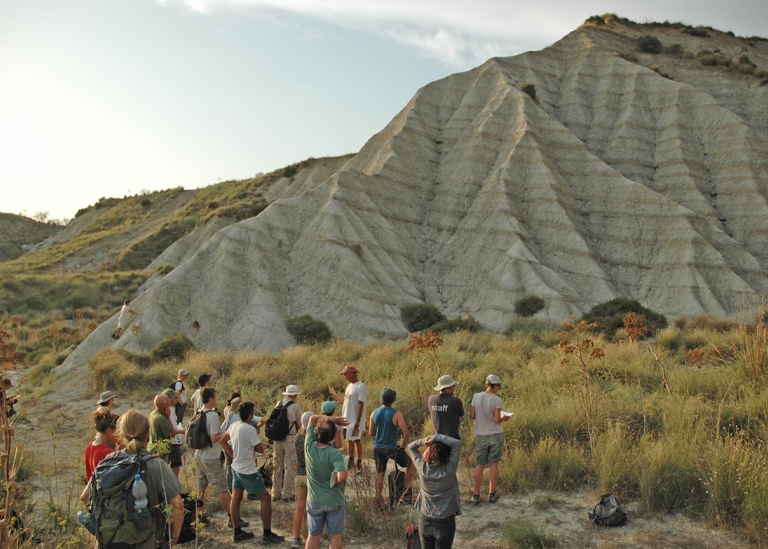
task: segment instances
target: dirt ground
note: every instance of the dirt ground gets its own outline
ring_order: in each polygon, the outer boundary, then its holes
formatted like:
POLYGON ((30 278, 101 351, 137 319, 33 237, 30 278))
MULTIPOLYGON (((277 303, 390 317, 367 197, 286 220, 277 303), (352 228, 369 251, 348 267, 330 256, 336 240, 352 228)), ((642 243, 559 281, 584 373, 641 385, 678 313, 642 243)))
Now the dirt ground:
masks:
MULTIPOLYGON (((598 493, 586 490, 566 493, 533 492, 526 494, 504 494, 497 503, 473 506, 468 503, 471 483, 463 466, 460 470, 460 482, 463 488, 463 514, 457 518, 457 532, 454 547, 472 549, 499 549, 508 547, 502 540, 505 526, 514 521, 525 520, 543 529, 564 548, 751 548, 756 546, 740 539, 734 533, 713 528, 680 515, 666 516, 650 515, 641 511, 635 502, 621 502, 628 515, 628 524, 617 528, 595 528, 588 522, 587 514, 599 497, 598 493)), ((96 397, 87 390, 87 373, 82 369, 68 372, 49 389, 30 395, 22 394, 16 426, 16 442, 32 460, 33 470, 30 480, 33 492, 35 521, 27 526, 38 528, 50 521, 48 502, 53 499, 73 516, 79 509, 76 498, 83 486, 82 452, 94 434, 88 426, 88 416, 94 408, 96 397)), ((217 549, 231 546, 231 530, 226 529, 226 516, 219 510, 198 541, 198 547, 217 549)), ((386 539, 346 536, 344 546, 362 549, 406 547, 405 532, 401 537, 386 539)), ((281 502, 274 504, 273 530, 289 539, 283 546, 289 546, 293 504, 281 502)), ((238 545, 245 547, 260 545, 259 502, 243 502, 243 515, 254 527, 248 528, 258 534, 255 539, 238 545)), ((134 402, 115 388, 119 397, 114 409, 118 414, 134 407, 147 413, 152 409, 149 401, 134 402)), ((24 383, 24 372, 14 372, 17 386, 24 383)), ((190 472, 182 472, 182 481, 189 485, 193 478, 190 472)), ((402 508, 397 511, 405 520, 410 510, 402 508)), ((348 498, 355 493, 354 486, 347 486, 348 498)), ((194 542, 183 545, 194 548, 194 542)))

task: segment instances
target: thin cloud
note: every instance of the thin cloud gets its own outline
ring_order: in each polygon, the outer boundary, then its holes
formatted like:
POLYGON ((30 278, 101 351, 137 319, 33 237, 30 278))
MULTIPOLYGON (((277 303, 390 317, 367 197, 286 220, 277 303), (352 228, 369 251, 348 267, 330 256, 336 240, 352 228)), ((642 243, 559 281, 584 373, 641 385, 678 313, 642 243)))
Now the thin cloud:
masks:
POLYGON ((264 8, 297 14, 350 30, 367 32, 412 49, 423 56, 437 59, 452 69, 465 69, 483 62, 490 57, 498 55, 513 55, 527 49, 538 48, 562 35, 561 29, 553 28, 551 18, 548 25, 529 25, 543 16, 539 13, 526 13, 518 8, 512 10, 506 2, 475 2, 471 4, 457 0, 390 0, 382 2, 347 0, 156 0, 162 5, 183 4, 200 13, 208 13, 222 9, 264 8), (537 35, 529 31, 535 27, 543 34, 537 35))

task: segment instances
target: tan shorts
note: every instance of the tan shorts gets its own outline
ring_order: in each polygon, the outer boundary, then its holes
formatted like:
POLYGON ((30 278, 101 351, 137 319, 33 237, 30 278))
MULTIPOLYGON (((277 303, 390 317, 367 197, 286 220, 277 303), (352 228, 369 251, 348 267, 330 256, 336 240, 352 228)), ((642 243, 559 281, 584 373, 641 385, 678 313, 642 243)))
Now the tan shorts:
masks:
POLYGON ((294 483, 295 487, 294 489, 295 497, 298 499, 307 499, 308 494, 307 479, 306 475, 296 475, 294 483))
POLYGON ((198 494, 203 494, 210 483, 216 493, 228 492, 228 485, 224 468, 218 458, 211 460, 204 460, 199 457, 195 457, 196 471, 196 485, 198 494))

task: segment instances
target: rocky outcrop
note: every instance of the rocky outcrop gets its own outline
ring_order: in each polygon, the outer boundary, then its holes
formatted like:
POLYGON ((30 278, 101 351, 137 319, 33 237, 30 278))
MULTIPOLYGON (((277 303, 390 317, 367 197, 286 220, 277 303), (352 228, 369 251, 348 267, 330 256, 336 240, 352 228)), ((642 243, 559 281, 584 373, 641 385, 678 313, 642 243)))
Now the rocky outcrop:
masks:
POLYGON ((308 314, 325 321, 336 335, 357 339, 408 336, 398 314, 403 304, 431 302, 451 318, 469 310, 482 325, 500 331, 513 316, 514 301, 528 295, 539 295, 547 302, 541 317, 558 322, 617 296, 630 297, 669 317, 702 313, 729 316, 758 303, 768 292, 768 165, 768 132, 758 122, 764 118, 767 89, 725 73, 713 75, 723 88, 732 81, 740 89, 739 114, 694 83, 709 69, 691 62, 679 69, 679 81, 619 56, 620 51, 633 48, 634 38, 608 29, 582 28, 543 51, 490 60, 479 68, 429 84, 379 133, 328 177, 316 178, 282 196, 258 216, 221 229, 185 258, 178 267, 134 301, 145 348, 200 321, 199 345, 206 348, 279 349, 294 342, 283 326, 287 318, 308 314))

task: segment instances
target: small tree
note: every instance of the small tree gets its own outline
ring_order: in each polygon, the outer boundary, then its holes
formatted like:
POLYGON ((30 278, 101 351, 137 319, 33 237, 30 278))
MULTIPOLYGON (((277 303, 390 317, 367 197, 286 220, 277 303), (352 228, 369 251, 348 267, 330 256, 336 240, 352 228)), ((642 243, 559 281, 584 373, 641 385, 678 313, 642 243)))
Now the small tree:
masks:
POLYGON ((332 333, 328 326, 323 321, 316 319, 309 315, 302 316, 293 318, 286 321, 285 326, 287 330, 294 338, 299 345, 305 344, 310 345, 327 342, 332 338, 332 333))
POLYGON ((650 35, 642 35, 637 40, 637 48, 641 53, 658 54, 663 51, 663 46, 660 40, 654 36, 650 35))
POLYGON ((195 347, 194 343, 184 334, 175 334, 164 339, 157 344, 150 353, 154 361, 167 360, 183 360, 189 351, 195 347))
POLYGON ((545 307, 545 302, 541 297, 535 296, 527 296, 515 302, 514 308, 517 315, 521 317, 529 317, 534 315, 545 307))
POLYGON ((424 330, 446 319, 444 315, 433 305, 424 303, 408 304, 401 308, 401 319, 408 330, 412 333, 424 330))

